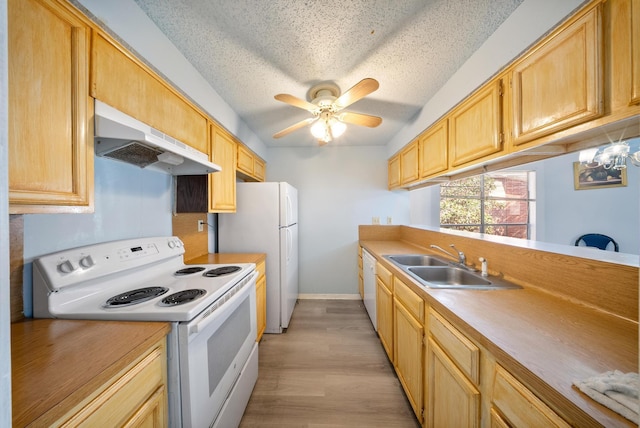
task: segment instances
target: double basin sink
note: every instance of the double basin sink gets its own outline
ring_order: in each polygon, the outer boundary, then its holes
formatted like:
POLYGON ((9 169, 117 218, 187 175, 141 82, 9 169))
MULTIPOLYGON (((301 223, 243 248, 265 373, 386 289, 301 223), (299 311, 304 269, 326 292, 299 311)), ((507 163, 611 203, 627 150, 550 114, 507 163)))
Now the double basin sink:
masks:
POLYGON ((382 256, 401 269, 424 286, 429 288, 448 289, 478 289, 482 290, 503 289, 518 289, 522 287, 493 276, 483 276, 475 271, 457 266, 452 263, 434 256, 421 254, 404 254, 400 255, 388 255, 382 256))

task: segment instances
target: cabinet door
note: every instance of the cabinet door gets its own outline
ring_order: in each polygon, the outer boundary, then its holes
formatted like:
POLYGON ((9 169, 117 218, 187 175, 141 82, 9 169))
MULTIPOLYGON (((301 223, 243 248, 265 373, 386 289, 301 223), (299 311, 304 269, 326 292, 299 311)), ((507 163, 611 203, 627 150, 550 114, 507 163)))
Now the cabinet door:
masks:
POLYGON ((238 145, 237 158, 237 169, 242 172, 250 176, 254 176, 254 167, 253 156, 251 152, 246 149, 243 145, 238 145))
POLYGON ((602 74, 603 62, 601 55, 602 31, 600 5, 587 13, 547 41, 514 67, 512 75, 513 144, 517 146, 536 138, 597 118, 603 114, 602 74))
POLYGON ((451 166, 458 166, 501 151, 503 139, 502 128, 502 80, 498 79, 486 85, 480 90, 464 101, 449 115, 449 145, 451 166))
POLYGON ((382 282, 379 278, 377 278, 376 297, 376 307, 377 329, 380 340, 390 360, 393 361, 394 354, 393 351, 393 295, 382 282))
POLYGON ((204 153, 209 154, 208 133, 208 118, 197 110, 172 88, 138 60, 130 53, 108 40, 101 34, 96 34, 93 40, 91 75, 91 95, 108 104, 204 153))
POLYGON ((419 147, 418 146, 418 140, 415 140, 402 150, 400 154, 401 183, 402 186, 418 180, 419 179, 418 162, 419 147))
POLYGON ((448 120, 443 120, 430 128, 419 137, 419 174, 421 179, 429 177, 444 171, 448 168, 448 120))
POLYGON ((411 314, 398 299, 394 299, 394 364, 398 377, 402 384, 411 405, 418 420, 422 423, 423 387, 423 368, 424 364, 423 353, 423 345, 424 329, 423 324, 414 318, 411 314))
POLYGON ((401 183, 400 155, 401 154, 397 154, 388 160, 388 188, 393 189, 399 187, 401 183))
POLYGON ((265 169, 266 169, 264 161, 256 157, 254 157, 254 175, 257 181, 263 182, 265 179, 265 169))
POLYGON ((631 0, 631 22, 632 64, 631 72, 632 76, 632 85, 631 104, 640 104, 640 0, 631 0))
POLYGON ((266 327, 266 278, 264 275, 256 282, 256 300, 257 322, 257 337, 256 341, 260 341, 266 327))
POLYGON ((89 53, 91 30, 74 12, 58 2, 43 0, 9 0, 7 4, 8 32, 8 124, 9 190, 10 213, 79 212, 93 212, 93 101, 89 96, 89 53))
POLYGON ((426 389, 427 393, 426 426, 436 428, 448 426, 453 427, 480 427, 480 393, 475 387, 454 364, 434 340, 429 337, 427 349, 427 382, 426 389))
POLYGON ((224 131, 216 125, 212 123, 211 128, 211 161, 221 166, 222 170, 215 173, 208 174, 209 180, 209 212, 236 212, 236 142, 224 131))

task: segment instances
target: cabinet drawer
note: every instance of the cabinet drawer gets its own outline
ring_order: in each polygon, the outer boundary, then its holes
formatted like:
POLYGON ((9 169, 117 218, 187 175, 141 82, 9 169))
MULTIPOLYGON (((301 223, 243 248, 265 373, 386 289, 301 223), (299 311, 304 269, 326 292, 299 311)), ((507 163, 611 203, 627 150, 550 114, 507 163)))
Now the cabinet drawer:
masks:
POLYGON ((397 278, 394 278, 394 292, 395 296, 406 308, 414 317, 422 323, 424 323, 424 302, 422 298, 415 293, 405 284, 397 278))
POLYGON ((478 385, 479 381, 479 361, 480 353, 479 348, 434 310, 430 309, 428 319, 429 330, 430 336, 435 339, 459 368, 474 384, 478 385))
POLYGON ((148 411, 152 414, 156 414, 159 421, 164 424, 166 400, 166 393, 163 374, 165 369, 166 355, 164 349, 164 341, 134 365, 123 373, 109 386, 70 418, 60 425, 65 427, 120 426, 131 418, 135 419, 139 417, 142 410, 148 411))
POLYGON ((504 417, 510 426, 515 427, 569 427, 569 425, 502 367, 498 365, 496 368, 493 390, 492 403, 504 417))
POLYGON ((381 264, 377 262, 376 267, 376 274, 389 291, 393 293, 393 277, 392 273, 381 264))

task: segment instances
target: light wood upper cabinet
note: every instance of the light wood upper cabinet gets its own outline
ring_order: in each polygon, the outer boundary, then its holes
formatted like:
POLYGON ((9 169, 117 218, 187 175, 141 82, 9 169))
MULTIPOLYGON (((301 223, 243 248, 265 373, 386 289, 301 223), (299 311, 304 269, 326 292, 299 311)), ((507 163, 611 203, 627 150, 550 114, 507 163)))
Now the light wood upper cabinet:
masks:
POLYGON ((208 118, 188 102, 176 91, 160 78, 148 67, 123 48, 102 33, 97 33, 93 39, 91 77, 91 95, 96 98, 186 144, 204 153, 209 153, 208 134, 208 118))
POLYGON ((8 30, 8 118, 9 194, 9 213, 93 212, 93 101, 89 96, 89 56, 91 29, 71 6, 48 0, 9 0, 7 4, 8 30))
POLYGON ((631 104, 640 104, 640 0, 631 0, 631 44, 632 66, 631 68, 632 84, 631 104))
POLYGON ((209 212, 236 212, 236 151, 237 145, 230 135, 216 124, 211 123, 211 153, 210 157, 212 162, 221 166, 222 170, 215 173, 208 174, 209 186, 209 212))
POLYGON ((432 126, 419 137, 419 175, 421 179, 426 178, 447 170, 448 166, 448 121, 445 119, 432 126))
POLYGON ((418 140, 415 140, 407 146, 401 151, 400 156, 401 185, 405 185, 411 183, 419 179, 419 163, 418 159, 419 155, 419 149, 418 140))
POLYGON ((401 178, 400 173, 401 175, 400 164, 400 155, 399 153, 391 157, 388 161, 388 188, 392 189, 400 187, 401 183, 401 178))
POLYGON ((245 146, 239 142, 237 150, 237 172, 240 177, 248 181, 264 181, 265 177, 265 162, 252 152, 245 146))
POLYGON ((603 60, 601 51, 602 39, 601 6, 598 5, 558 33, 548 39, 514 66, 511 79, 512 90, 513 144, 517 146, 542 136, 597 118, 603 114, 603 60))
POLYGON ((458 166, 493 154, 501 151, 503 142, 502 121, 502 79, 496 79, 479 90, 464 101, 449 114, 449 158, 452 166, 458 166))

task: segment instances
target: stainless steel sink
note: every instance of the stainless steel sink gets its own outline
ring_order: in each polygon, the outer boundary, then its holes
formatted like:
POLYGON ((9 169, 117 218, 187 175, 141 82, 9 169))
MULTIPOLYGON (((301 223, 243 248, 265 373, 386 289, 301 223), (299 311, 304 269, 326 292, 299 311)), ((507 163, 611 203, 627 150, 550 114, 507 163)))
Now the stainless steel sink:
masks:
POLYGON ((448 262, 435 257, 429 255, 419 254, 408 254, 404 255, 396 255, 384 256, 399 265, 408 266, 447 266, 448 262))
POLYGON ((435 267, 431 268, 417 267, 411 267, 407 270, 415 276, 422 280, 428 282, 430 287, 440 287, 444 286, 457 287, 480 286, 485 287, 491 285, 491 281, 485 279, 468 271, 459 268, 451 267, 435 267))
POLYGON ((444 260, 434 256, 423 254, 400 254, 396 255, 387 255, 383 256, 421 284, 423 286, 427 288, 450 289, 475 289, 482 290, 505 289, 518 289, 522 287, 494 276, 483 277, 480 273, 471 269, 466 269, 455 265, 455 263, 444 260))

